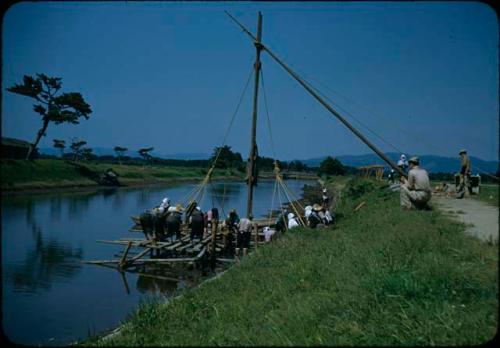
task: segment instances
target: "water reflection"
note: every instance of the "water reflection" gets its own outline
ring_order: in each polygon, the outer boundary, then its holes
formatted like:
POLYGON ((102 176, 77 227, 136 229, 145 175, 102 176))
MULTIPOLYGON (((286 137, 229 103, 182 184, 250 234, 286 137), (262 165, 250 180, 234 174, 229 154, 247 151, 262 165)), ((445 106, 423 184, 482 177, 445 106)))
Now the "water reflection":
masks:
POLYGON ((168 279, 150 274, 139 274, 136 286, 138 291, 143 294, 150 293, 148 294, 157 295, 166 294, 175 292, 177 289, 177 279, 168 279))
POLYGON ((80 261, 82 260, 83 252, 81 248, 73 248, 69 244, 60 242, 54 239, 50 239, 46 241, 42 238, 42 229, 34 224, 32 227, 32 233, 36 241, 33 249, 29 250, 22 261, 11 264, 5 271, 6 278, 12 282, 15 291, 35 293, 41 290, 49 290, 55 282, 60 279, 67 279, 73 277, 80 271, 81 267, 80 261))
POLYGON ((62 206, 62 202, 61 197, 62 196, 59 195, 52 197, 50 199, 50 216, 53 221, 59 221, 61 218, 62 206))
POLYGON ((149 188, 145 188, 141 190, 140 190, 137 195, 137 203, 139 206, 143 206, 148 204, 149 202, 150 204, 150 196, 151 196, 149 188))
POLYGON ((68 214, 70 218, 78 218, 86 214, 89 207, 89 203, 92 197, 97 195, 95 192, 90 194, 86 194, 78 196, 73 196, 68 198, 68 214))
MULTIPOLYGON (((142 235, 127 232, 131 223, 130 216, 137 214, 160 203, 163 197, 168 197, 175 203, 180 202, 194 188, 194 184, 183 185, 106 189, 90 192, 64 193, 2 197, 2 286, 3 298, 2 307, 5 332, 16 342, 34 346, 55 336, 63 344, 86 336, 90 324, 97 332, 115 326, 145 297, 153 295, 170 296, 186 288, 192 287, 204 278, 203 270, 195 269, 186 273, 185 269, 167 268, 155 272, 148 269, 141 269, 117 275, 115 271, 94 266, 81 264, 85 253, 86 259, 110 259, 116 253, 123 250, 123 246, 97 244, 96 239, 142 238, 142 235), (36 328, 30 331, 25 327, 36 328)), ((207 187, 205 198, 199 205, 205 210, 216 206, 222 216, 226 215, 221 207, 225 207, 226 213, 233 207, 242 215, 246 207, 246 184, 239 182, 215 182, 207 187)), ((254 191, 254 216, 266 215, 270 206, 274 183, 261 181, 254 191)), ((290 189, 299 196, 303 183, 290 184, 290 189)))

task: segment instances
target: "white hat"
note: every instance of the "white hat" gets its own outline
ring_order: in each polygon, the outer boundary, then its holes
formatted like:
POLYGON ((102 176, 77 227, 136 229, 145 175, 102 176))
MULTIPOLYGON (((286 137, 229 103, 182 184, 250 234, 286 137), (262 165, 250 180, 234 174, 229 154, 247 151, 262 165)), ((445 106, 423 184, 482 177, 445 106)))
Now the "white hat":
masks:
POLYGON ((323 188, 323 192, 326 193, 327 191, 327 189, 325 188, 323 188))
POLYGON ((294 214, 293 213, 289 213, 288 215, 288 219, 290 219, 294 218, 294 214))
POLYGON ((196 206, 196 210, 201 211, 201 207, 200 206, 196 206))
POLYGON ((305 210, 312 210, 313 209, 312 206, 309 205, 305 207, 305 210))
POLYGON ((401 156, 402 161, 403 160, 407 159, 406 158, 406 157, 403 153, 401 156))
POLYGON ((162 202, 162 203, 166 204, 170 204, 170 199, 166 197, 165 197, 162 202))

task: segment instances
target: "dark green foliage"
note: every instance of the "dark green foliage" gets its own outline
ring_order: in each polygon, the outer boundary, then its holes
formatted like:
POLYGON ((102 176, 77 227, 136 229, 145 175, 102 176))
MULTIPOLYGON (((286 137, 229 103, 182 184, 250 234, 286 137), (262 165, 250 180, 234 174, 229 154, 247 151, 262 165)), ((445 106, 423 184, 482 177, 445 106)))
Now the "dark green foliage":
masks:
POLYGON ((327 157, 327 158, 320 163, 320 166, 318 170, 318 174, 321 175, 325 174, 326 175, 342 175, 346 174, 346 169, 338 159, 335 159, 330 156, 327 157))
MULTIPOLYGON (((358 177, 354 177, 348 181, 345 191, 347 196, 352 199, 356 199, 374 190, 376 186, 375 182, 371 180, 358 177)), ((387 190, 384 192, 388 192, 387 190)))
POLYGON ((42 117, 42 128, 38 131, 36 139, 32 146, 28 152, 27 157, 29 159, 33 150, 38 144, 42 136, 46 136, 46 130, 50 122, 57 124, 67 122, 73 124, 78 124, 81 117, 88 119, 92 111, 89 104, 87 104, 81 94, 76 92, 72 92, 57 94, 62 86, 61 78, 55 77, 49 77, 44 74, 37 74, 36 78, 26 75, 23 78, 23 83, 7 88, 7 91, 35 99, 38 103, 33 105, 33 110, 42 117))
POLYGON ((142 148, 138 150, 138 152, 143 159, 146 160, 150 159, 152 156, 148 153, 151 152, 154 148, 155 147, 151 147, 147 148, 142 148))
POLYGON ((56 148, 59 149, 61 153, 61 157, 63 157, 64 153, 64 148, 66 147, 65 142, 64 140, 57 139, 53 139, 54 144, 52 145, 56 148))
POLYGON ((142 148, 138 150, 138 152, 142 158, 143 160, 143 164, 149 162, 151 163, 153 158, 149 153, 150 152, 154 149, 154 147, 151 147, 147 148, 142 148))
POLYGON ((89 148, 83 148, 82 151, 82 156, 87 160, 91 160, 96 158, 97 156, 93 153, 93 149, 89 148))
POLYGON ((290 162, 289 161, 287 168, 291 171, 304 171, 309 169, 307 166, 300 161, 298 160, 294 160, 290 162))
POLYGON ((80 156, 82 155, 82 151, 83 151, 82 147, 87 144, 87 142, 83 140, 73 139, 71 144, 70 147, 72 151, 73 155, 72 159, 73 161, 77 161, 80 156))
POLYGON ((232 151, 230 146, 226 145, 220 147, 215 147, 213 151, 212 155, 209 161, 213 164, 215 162, 215 168, 238 168, 245 165, 244 164, 242 157, 240 153, 232 151))
POLYGON ((125 147, 116 146, 115 145, 114 150, 117 155, 120 165, 122 162, 122 160, 124 153, 129 149, 125 147))

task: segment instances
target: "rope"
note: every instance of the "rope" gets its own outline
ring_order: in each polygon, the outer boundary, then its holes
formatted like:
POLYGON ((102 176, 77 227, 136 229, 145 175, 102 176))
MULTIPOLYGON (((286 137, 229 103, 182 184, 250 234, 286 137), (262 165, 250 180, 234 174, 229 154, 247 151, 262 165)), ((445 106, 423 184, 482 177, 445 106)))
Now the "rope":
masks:
POLYGON ((270 221, 273 217, 272 214, 273 210, 272 210, 274 206, 274 202, 276 194, 277 188, 277 181, 275 181, 274 185, 272 198, 271 205, 269 212, 269 219, 270 221))
POLYGON ((371 133, 380 140, 393 149, 400 153, 405 153, 403 151, 387 140, 380 135, 357 118, 350 112, 343 107, 337 102, 335 102, 327 95, 321 91, 304 78, 302 76, 298 75, 308 86, 339 109, 349 116, 354 120, 360 125, 371 133))
POLYGON ((304 227, 305 225, 305 224, 298 210, 295 206, 293 202, 294 201, 288 194, 287 190, 280 177, 278 180, 282 187, 285 194, 289 201, 292 208, 295 212, 297 217, 302 224, 304 227))
POLYGON ((241 94, 236 108, 233 114, 230 122, 223 139, 221 147, 220 147, 216 156, 212 164, 212 168, 216 166, 215 165, 220 155, 222 149, 226 141, 229 134, 229 132, 234 122, 236 114, 238 113, 239 109, 245 93, 249 84, 251 77, 252 77, 254 68, 252 67, 244 88, 241 94))
MULTIPOLYGON (((347 101, 364 109, 373 116, 383 119, 399 131, 417 140, 420 140, 434 150, 437 150, 438 152, 449 156, 447 151, 445 151, 441 148, 430 142, 422 136, 414 132, 410 132, 397 124, 394 120, 376 113, 369 108, 345 96, 329 87, 317 79, 310 77, 310 79, 315 81, 326 89, 341 97, 347 101)), ((380 139, 400 153, 405 153, 405 151, 400 150, 392 144, 386 141, 356 118, 344 108, 337 103, 333 102, 328 96, 315 87, 308 81, 302 77, 301 77, 309 86, 311 88, 342 110, 380 139)), ((498 181, 500 180, 497 176, 491 174, 474 165, 470 165, 479 172, 498 181)), ((303 73, 301 70, 294 67, 295 70, 303 73)))
POLYGON ((220 156, 223 147, 226 141, 231 129, 242 102, 244 96, 246 92, 253 73, 254 68, 252 67, 244 87, 240 96, 236 107, 233 113, 229 124, 224 135, 222 143, 218 150, 214 160, 211 165, 205 177, 202 181, 200 185, 194 188, 188 195, 184 197, 182 201, 185 202, 196 200, 196 199, 201 192, 203 197, 202 191, 205 185, 209 182, 211 175, 220 156))
POLYGON ((262 87, 263 92, 265 109, 266 110, 267 122, 270 139, 273 156, 273 157, 276 162, 276 155, 273 138, 271 128, 271 124, 269 114, 269 113, 266 90, 265 89, 264 76, 262 66, 260 71, 261 75, 262 87))
MULTIPOLYGON (((224 211, 223 204, 219 199, 217 195, 215 195, 217 201, 221 208, 222 214, 222 216, 226 217, 225 209, 224 211)), ((215 187, 214 187, 212 182, 210 182, 210 184, 214 193, 215 190, 215 187)), ((224 190, 223 197, 224 199, 225 191, 225 186, 224 184, 224 190)), ((212 199, 213 201, 214 194, 212 194, 212 199)))

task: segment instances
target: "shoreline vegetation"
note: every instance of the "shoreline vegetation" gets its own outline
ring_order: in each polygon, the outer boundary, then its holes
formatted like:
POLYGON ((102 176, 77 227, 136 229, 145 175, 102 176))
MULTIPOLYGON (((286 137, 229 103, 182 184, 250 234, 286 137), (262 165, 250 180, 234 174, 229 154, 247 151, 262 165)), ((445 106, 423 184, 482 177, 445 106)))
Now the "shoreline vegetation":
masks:
MULTIPOLYGON (((109 187, 100 185, 92 178, 103 174, 110 168, 117 174, 121 187, 134 187, 169 184, 198 181, 202 180, 207 174, 207 168, 157 165, 122 165, 114 163, 84 162, 76 162, 52 159, 39 159, 35 161, 2 159, 1 164, 1 183, 2 194, 12 195, 17 194, 42 193, 57 191, 81 191, 109 187)), ((218 179, 241 181, 245 179, 245 173, 233 168, 223 169, 216 168, 212 176, 213 181, 218 179)), ((293 177, 300 179, 316 179, 315 175, 304 173, 295 173, 293 177)), ((267 179, 274 178, 274 174, 270 172, 261 172, 258 178, 267 179)))
MULTIPOLYGON (((2 160, 1 167, 2 194, 9 194, 42 193, 56 191, 78 191, 109 187, 100 185, 91 178, 103 174, 110 168, 118 175, 118 179, 122 187, 136 187, 150 185, 195 181, 203 179, 208 171, 204 168, 196 167, 179 167, 126 165, 103 163, 79 162, 75 163, 69 161, 46 159, 40 159, 35 161, 17 160, 2 160)), ((233 169, 215 169, 213 179, 238 180, 243 180, 245 175, 233 169)))
MULTIPOLYGON (((399 195, 384 188, 384 184, 361 178, 349 178, 339 195, 335 211, 338 220, 335 225, 322 229, 299 228, 288 232, 279 239, 258 249, 215 279, 199 287, 185 290, 176 300, 166 303, 159 300, 142 303, 122 324, 118 332, 104 340, 99 336, 90 337, 79 345, 116 346, 149 346, 252 345, 256 346, 311 345, 479 345, 494 338, 498 324, 498 244, 482 242, 464 233, 465 225, 455 222, 437 209, 430 211, 406 211, 399 208, 399 195)), ((326 181, 330 193, 338 186, 339 179, 335 177, 326 181)))

